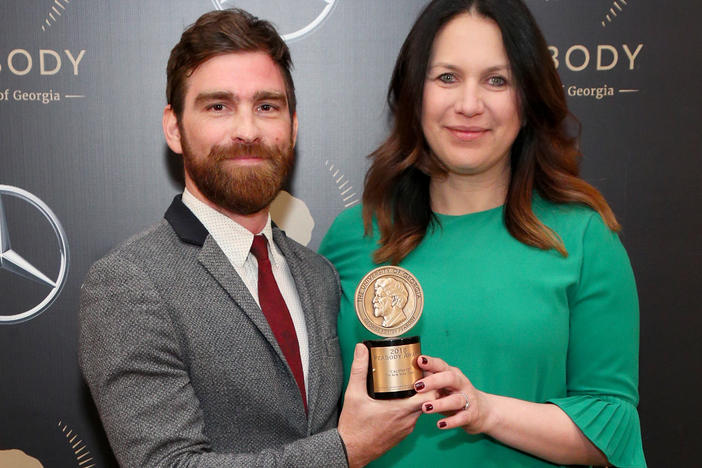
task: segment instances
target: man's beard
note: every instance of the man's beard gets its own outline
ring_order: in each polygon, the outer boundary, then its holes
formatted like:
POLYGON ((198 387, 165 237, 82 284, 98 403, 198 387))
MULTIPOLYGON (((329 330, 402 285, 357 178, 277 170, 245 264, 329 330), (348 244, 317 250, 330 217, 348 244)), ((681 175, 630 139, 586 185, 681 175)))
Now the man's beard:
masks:
POLYGON ((183 138, 183 155, 185 169, 201 193, 213 203, 234 213, 246 215, 258 212, 270 205, 282 187, 293 166, 293 144, 291 139, 285 147, 268 146, 261 143, 234 143, 228 146, 217 145, 213 147, 207 157, 198 157, 193 154, 185 138, 183 138), (249 166, 238 166, 226 161, 237 158, 262 158, 264 163, 249 166))

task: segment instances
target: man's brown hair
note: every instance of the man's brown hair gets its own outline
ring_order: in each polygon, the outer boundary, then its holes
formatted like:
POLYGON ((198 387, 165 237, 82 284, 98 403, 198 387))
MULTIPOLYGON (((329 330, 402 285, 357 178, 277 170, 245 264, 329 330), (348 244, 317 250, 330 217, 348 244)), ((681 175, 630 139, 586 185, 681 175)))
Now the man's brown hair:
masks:
POLYGON ((288 47, 270 22, 260 19, 241 9, 228 9, 209 12, 203 15, 184 31, 178 44, 172 49, 167 66, 167 75, 166 98, 179 120, 182 116, 187 79, 199 65, 212 57, 229 53, 261 51, 267 53, 278 66, 285 82, 289 112, 291 116, 295 113, 296 105, 294 86, 291 74, 292 63, 288 47))

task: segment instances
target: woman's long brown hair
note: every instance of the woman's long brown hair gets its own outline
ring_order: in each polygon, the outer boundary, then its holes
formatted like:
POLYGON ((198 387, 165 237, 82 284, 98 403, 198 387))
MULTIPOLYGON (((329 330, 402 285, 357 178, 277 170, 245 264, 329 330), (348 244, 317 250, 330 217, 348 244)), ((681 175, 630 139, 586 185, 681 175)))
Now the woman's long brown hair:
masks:
POLYGON ((380 232, 379 248, 374 252, 374 262, 398 264, 421 242, 430 226, 438 222, 431 209, 429 186, 431 177, 442 177, 448 170, 430 150, 424 137, 421 125, 423 87, 434 38, 442 26, 458 14, 472 12, 493 19, 499 26, 518 92, 524 125, 511 148, 511 177, 504 209, 504 221, 509 232, 522 243, 543 249, 554 249, 567 257, 567 252, 560 237, 536 217, 532 210, 532 199, 534 191, 547 200, 557 203, 578 203, 586 205, 597 211, 611 230, 618 231, 620 227, 612 211, 599 191, 579 177, 580 152, 577 145, 580 125, 568 110, 562 84, 553 64, 546 42, 530 12, 521 0, 433 0, 421 13, 404 43, 397 60, 388 92, 388 102, 393 118, 393 127, 387 140, 369 156, 373 162, 365 178, 363 198, 363 218, 366 235, 372 235, 374 218, 380 232))

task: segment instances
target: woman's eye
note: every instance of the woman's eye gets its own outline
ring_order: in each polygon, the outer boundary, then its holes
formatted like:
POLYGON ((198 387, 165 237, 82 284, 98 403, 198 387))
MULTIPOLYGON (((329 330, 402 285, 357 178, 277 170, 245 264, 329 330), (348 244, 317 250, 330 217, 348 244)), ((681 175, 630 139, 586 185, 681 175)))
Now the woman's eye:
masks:
POLYGON ((488 79, 489 84, 492 86, 501 87, 507 84, 507 83, 506 79, 500 76, 493 76, 488 79))
POLYGON ((444 83, 453 83, 457 80, 456 79, 455 75, 452 73, 443 73, 438 76, 438 80, 444 83))

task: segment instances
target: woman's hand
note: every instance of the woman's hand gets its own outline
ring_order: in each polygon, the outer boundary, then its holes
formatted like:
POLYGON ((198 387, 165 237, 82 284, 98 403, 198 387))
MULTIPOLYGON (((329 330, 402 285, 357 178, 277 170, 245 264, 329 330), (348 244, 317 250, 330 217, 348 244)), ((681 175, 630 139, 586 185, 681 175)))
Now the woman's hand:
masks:
POLYGON ((482 392, 475 388, 467 377, 458 368, 450 366, 441 359, 427 356, 419 356, 417 362, 426 375, 415 383, 415 388, 419 395, 429 396, 422 404, 422 412, 427 413, 440 413, 448 416, 437 421, 438 428, 443 430, 461 427, 470 434, 484 433, 507 445, 557 464, 570 465, 608 465, 607 458, 579 429, 567 415, 557 405, 531 402, 482 392))
POLYGON ((441 429, 449 429, 461 427, 468 433, 473 434, 488 432, 491 421, 490 400, 489 395, 476 389, 465 375, 458 368, 450 366, 441 359, 427 356, 419 356, 417 363, 426 375, 415 383, 415 390, 421 394, 434 391, 438 394, 438 398, 427 401, 422 405, 422 411, 427 414, 440 413, 447 416, 437 422, 437 427, 441 429))

